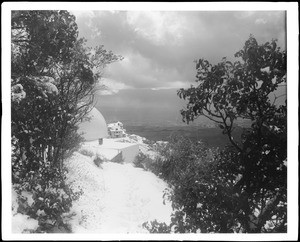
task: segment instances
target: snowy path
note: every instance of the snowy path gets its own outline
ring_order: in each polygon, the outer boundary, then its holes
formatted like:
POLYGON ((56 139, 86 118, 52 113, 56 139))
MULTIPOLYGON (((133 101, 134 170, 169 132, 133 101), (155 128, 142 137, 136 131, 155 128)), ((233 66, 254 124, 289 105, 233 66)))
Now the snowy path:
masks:
POLYGON ((142 223, 156 219, 159 221, 169 223, 170 221, 171 208, 170 204, 163 205, 163 191, 166 187, 166 184, 152 173, 139 168, 132 167, 132 164, 118 164, 110 162, 103 163, 101 168, 96 167, 92 162, 91 158, 77 153, 70 161, 68 165, 71 171, 70 180, 74 187, 81 186, 84 192, 80 199, 74 203, 73 208, 78 215, 72 222, 72 228, 75 233, 147 233, 147 230, 142 228, 142 223))

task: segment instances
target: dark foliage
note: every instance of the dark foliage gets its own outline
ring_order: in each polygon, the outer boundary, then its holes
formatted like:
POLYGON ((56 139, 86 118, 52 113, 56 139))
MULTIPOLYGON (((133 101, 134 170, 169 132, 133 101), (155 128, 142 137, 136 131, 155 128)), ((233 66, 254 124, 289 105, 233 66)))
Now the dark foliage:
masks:
POLYGON ((70 209, 73 200, 81 194, 72 191, 65 183, 66 171, 63 162, 79 145, 82 139, 77 132, 78 125, 91 109, 94 101, 93 97, 104 67, 108 64, 122 58, 109 51, 105 51, 104 46, 96 47, 93 52, 85 46, 85 39, 79 39, 75 17, 66 11, 12 11, 11 26, 12 39, 11 44, 12 50, 11 66, 12 126, 12 180, 14 188, 20 196, 23 191, 27 191, 32 194, 34 203, 20 211, 39 221, 39 227, 37 232, 48 232, 62 230, 69 231, 68 226, 64 224, 63 217, 70 209))
POLYGON ((218 65, 212 65, 206 60, 201 59, 196 62, 197 76, 197 86, 178 90, 178 96, 188 101, 187 108, 181 111, 184 121, 191 122, 201 114, 217 123, 232 145, 221 152, 213 152, 212 159, 207 157, 201 148, 193 149, 191 145, 178 141, 162 153, 164 158, 161 163, 162 175, 174 188, 171 197, 175 210, 171 226, 175 232, 181 233, 198 231, 205 232, 246 232, 250 233, 269 232, 287 232, 287 105, 276 105, 275 101, 269 100, 276 89, 286 84, 286 52, 277 47, 275 39, 260 46, 252 35, 246 42, 244 48, 234 55, 238 60, 232 63, 224 58, 218 65), (251 128, 245 128, 240 141, 235 140, 232 133, 238 118, 249 119, 252 123, 251 128))

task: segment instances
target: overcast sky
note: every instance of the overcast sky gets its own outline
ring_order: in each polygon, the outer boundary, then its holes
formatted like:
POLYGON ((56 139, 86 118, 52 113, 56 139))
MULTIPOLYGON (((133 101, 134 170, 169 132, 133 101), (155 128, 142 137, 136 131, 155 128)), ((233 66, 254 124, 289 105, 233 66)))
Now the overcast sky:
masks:
POLYGON ((91 46, 104 45, 107 50, 111 50, 116 54, 121 54, 125 58, 117 63, 112 64, 106 69, 104 83, 112 89, 107 94, 112 94, 124 89, 138 89, 145 88, 158 89, 187 87, 195 81, 195 65, 193 61, 200 58, 204 58, 213 63, 217 63, 224 57, 233 58, 234 53, 242 48, 249 35, 253 34, 260 44, 275 38, 278 39, 278 45, 285 49, 285 11, 233 11, 229 12, 213 11, 163 11, 159 12, 149 11, 140 12, 136 11, 71 11, 76 17, 80 37, 84 37, 88 40, 87 44, 91 46))

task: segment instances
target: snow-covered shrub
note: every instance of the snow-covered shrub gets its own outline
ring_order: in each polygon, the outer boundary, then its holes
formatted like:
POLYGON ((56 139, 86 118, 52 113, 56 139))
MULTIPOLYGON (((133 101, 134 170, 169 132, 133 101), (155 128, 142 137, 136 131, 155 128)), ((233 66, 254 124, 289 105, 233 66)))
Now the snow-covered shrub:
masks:
POLYGON ((24 90, 22 85, 20 84, 16 84, 11 87, 11 96, 12 102, 16 102, 18 103, 23 99, 26 97, 26 92, 24 90))
POLYGON ((76 126, 72 121, 74 114, 72 110, 64 108, 61 104, 60 98, 51 78, 30 76, 17 78, 13 80, 12 91, 19 92, 26 89, 26 94, 23 99, 12 98, 12 181, 19 196, 20 205, 19 212, 39 221, 39 226, 36 232, 50 232, 56 227, 62 230, 69 231, 63 220, 63 214, 68 212, 77 194, 72 192, 64 183, 64 168, 63 161, 69 155, 78 147, 82 139, 76 132, 76 126), (34 202, 29 204, 21 196, 24 192, 31 193, 34 202))
POLYGON ((18 195, 13 187, 12 188, 12 216, 13 214, 12 221, 13 225, 12 228, 12 232, 15 233, 26 233, 31 231, 35 231, 38 227, 38 221, 29 217, 28 215, 23 215, 25 214, 20 213, 20 210, 24 209, 24 207, 32 204, 33 203, 32 194, 30 193, 24 192, 23 191, 21 195, 18 195))
MULTIPOLYGON (((166 181, 173 189, 165 192, 165 196, 171 200, 174 211, 172 215, 171 223, 168 227, 166 224, 155 221, 144 223, 144 227, 152 233, 168 233, 171 231, 177 233, 186 233, 184 232, 195 233, 200 228, 202 230, 206 222, 209 224, 213 222, 208 217, 212 212, 207 210, 210 200, 219 200, 220 204, 223 198, 221 193, 215 193, 215 185, 211 181, 216 175, 209 170, 216 167, 214 158, 217 152, 209 149, 200 142, 194 142, 184 137, 178 136, 173 136, 169 143, 163 145, 158 148, 160 154, 152 164, 151 162, 150 170, 158 176, 166 181), (198 204, 206 204, 202 207, 198 204)), ((228 185, 224 181, 224 186, 228 185)))
POLYGON ((142 168, 146 170, 151 170, 151 166, 154 161, 154 160, 150 158, 150 156, 141 152, 139 152, 139 153, 135 158, 133 162, 134 166, 137 167, 142 168))
POLYGON ((174 180, 178 180, 179 174, 183 172, 187 169, 188 164, 200 162, 204 157, 206 157, 209 151, 201 142, 195 143, 187 138, 182 136, 175 136, 170 137, 170 142, 159 143, 155 146, 155 150, 159 153, 154 160, 148 159, 146 163, 147 169, 151 171, 155 174, 163 179, 168 182, 172 182, 174 180))
POLYGON ((91 157, 94 156, 94 152, 90 150, 86 149, 80 149, 79 152, 80 153, 83 155, 91 157))
POLYGON ((156 142, 148 139, 144 139, 143 142, 144 143, 148 145, 153 146, 155 143, 156 142))
POLYGON ((171 194, 166 194, 172 202, 173 211, 170 227, 168 228, 162 223, 152 222, 143 225, 151 232, 156 233, 172 229, 175 233, 197 233, 198 230, 202 233, 236 233, 257 230, 259 226, 263 226, 263 231, 269 232, 280 231, 285 231, 286 224, 283 217, 288 203, 279 201, 287 198, 279 196, 282 191, 277 188, 277 194, 273 198, 266 192, 263 198, 267 202, 262 203, 259 199, 263 199, 255 196, 253 200, 248 200, 249 194, 243 190, 239 190, 238 186, 244 178, 242 174, 243 170, 243 164, 238 154, 233 147, 229 146, 222 150, 216 149, 209 149, 200 143, 195 143, 183 138, 176 138, 160 151, 161 156, 152 164, 155 164, 153 172, 169 183, 172 188, 171 194), (265 214, 272 214, 272 218, 261 224, 259 222, 265 214), (249 209, 250 217, 245 214, 244 209, 249 209), (253 202, 254 206, 248 206, 253 202), (258 199, 257 203, 254 199, 258 199))
POLYGON ((164 223, 161 223, 156 220, 148 222, 145 222, 141 225, 151 233, 171 233, 171 228, 167 224, 163 222, 164 223))
MULTIPOLYGON (((81 192, 74 192, 64 183, 64 179, 61 175, 59 168, 54 166, 50 163, 44 163, 40 161, 38 170, 32 171, 25 173, 21 170, 25 167, 14 164, 14 189, 18 195, 18 205, 17 212, 21 214, 29 216, 29 217, 38 221, 38 228, 34 232, 53 232, 53 230, 62 230, 70 233, 70 229, 64 220, 64 215, 69 213, 73 201, 79 198, 81 192)), ((67 171, 63 172, 66 174, 67 171)))
POLYGON ((38 221, 29 217, 29 216, 21 214, 22 213, 18 213, 13 215, 12 220, 13 225, 12 230, 13 233, 32 233, 34 230, 35 232, 38 227, 38 221))
POLYGON ((97 155, 96 156, 93 161, 96 166, 100 167, 101 165, 104 161, 104 160, 97 155))

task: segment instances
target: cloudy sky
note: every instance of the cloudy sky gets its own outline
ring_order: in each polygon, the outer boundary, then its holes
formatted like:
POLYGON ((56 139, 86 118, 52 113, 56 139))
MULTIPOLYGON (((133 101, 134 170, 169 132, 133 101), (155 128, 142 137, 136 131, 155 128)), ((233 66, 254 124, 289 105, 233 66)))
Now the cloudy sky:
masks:
POLYGON ((89 46, 103 45, 106 49, 124 57, 122 61, 109 65, 106 69, 102 81, 109 89, 102 92, 98 99, 97 107, 108 121, 120 120, 126 123, 153 123, 157 121, 169 123, 182 123, 179 110, 185 107, 185 103, 177 97, 176 90, 182 87, 188 87, 195 82, 195 59, 204 58, 215 64, 225 57, 233 59, 234 53, 241 49, 251 33, 261 44, 276 38, 280 47, 285 48, 285 38, 286 32, 284 11, 71 11, 76 17, 80 37, 85 37, 89 46))
POLYGON ((88 39, 88 45, 93 46, 103 44, 105 48, 123 56, 124 60, 109 66, 106 71, 104 82, 114 90, 150 88, 155 89, 188 87, 194 80, 195 72, 195 65, 193 61, 200 58, 205 58, 213 63, 220 61, 225 55, 229 58, 233 57, 234 53, 240 49, 251 33, 261 44, 274 38, 278 39, 279 46, 285 47, 285 11, 232 11, 228 12, 214 11, 124 11, 71 11, 76 17, 80 36, 88 39))

